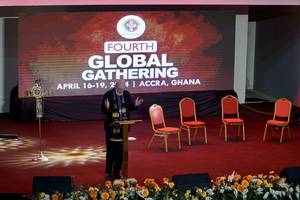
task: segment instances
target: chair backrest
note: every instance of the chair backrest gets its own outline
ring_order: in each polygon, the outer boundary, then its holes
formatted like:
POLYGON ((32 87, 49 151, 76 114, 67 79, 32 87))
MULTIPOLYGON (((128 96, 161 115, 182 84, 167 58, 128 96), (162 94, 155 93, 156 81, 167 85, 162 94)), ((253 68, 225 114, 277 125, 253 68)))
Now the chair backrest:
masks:
POLYGON ((275 120, 277 118, 286 118, 286 119, 288 123, 290 119, 291 107, 292 109, 292 104, 289 100, 285 98, 282 98, 277 100, 276 99, 274 112, 273 119, 275 120))
POLYGON ((234 116, 239 117, 239 108, 238 110, 239 103, 237 98, 231 95, 226 95, 228 96, 223 97, 221 101, 222 117, 223 120, 224 118, 224 116, 227 115, 236 115, 234 116))
POLYGON ((161 106, 156 104, 153 104, 149 109, 149 113, 151 121, 152 128, 154 131, 158 128, 156 127, 166 127, 165 123, 164 118, 163 110, 161 106))
POLYGON ((196 121, 197 121, 195 105, 195 103, 193 99, 185 97, 186 98, 181 99, 179 103, 180 112, 180 116, 181 124, 183 124, 185 119, 189 118, 190 120, 191 118, 196 121))

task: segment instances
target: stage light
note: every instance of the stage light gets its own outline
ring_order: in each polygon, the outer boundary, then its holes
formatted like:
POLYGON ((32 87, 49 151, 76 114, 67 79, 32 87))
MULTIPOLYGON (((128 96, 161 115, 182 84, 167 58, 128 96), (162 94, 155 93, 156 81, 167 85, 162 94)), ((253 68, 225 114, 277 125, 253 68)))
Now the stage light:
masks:
POLYGON ((14 139, 10 139, 0 138, 0 152, 2 152, 10 150, 24 149, 25 148, 31 147, 37 143, 33 140, 28 138, 26 138, 20 137, 22 138, 14 139))
POLYGON ((92 147, 94 146, 87 147, 83 147, 79 146, 74 148, 67 147, 63 148, 54 148, 43 151, 47 155, 48 161, 38 162, 31 161, 35 153, 21 153, 15 156, 2 161, 7 164, 15 167, 30 168, 40 167, 44 168, 48 168, 56 166, 61 166, 65 167, 73 165, 83 165, 87 163, 95 163, 100 162, 105 159, 106 153, 104 146, 92 147))

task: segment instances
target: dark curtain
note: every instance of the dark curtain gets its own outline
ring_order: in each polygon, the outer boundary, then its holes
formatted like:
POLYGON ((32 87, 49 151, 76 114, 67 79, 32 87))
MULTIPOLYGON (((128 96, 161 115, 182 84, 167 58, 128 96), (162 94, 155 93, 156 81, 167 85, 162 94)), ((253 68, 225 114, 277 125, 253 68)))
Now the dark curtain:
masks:
MULTIPOLYGON (((158 104, 162 106, 164 110, 165 117, 179 117, 179 102, 182 98, 187 97, 194 99, 196 103, 197 115, 203 119, 204 118, 220 114, 220 104, 221 98, 227 95, 232 95, 236 96, 236 93, 232 90, 225 90, 219 91, 208 91, 186 92, 164 93, 138 94, 132 94, 133 102, 137 96, 144 98, 144 102, 137 111, 132 111, 131 116, 132 119, 144 119, 149 118, 148 109, 152 104, 158 104)), ((43 120, 52 121, 64 121, 87 120, 97 120, 104 119, 100 109, 102 100, 102 96, 71 96, 67 97, 44 97, 44 115, 43 120)), ((35 121, 35 98, 25 98, 23 99, 15 99, 16 104, 12 100, 12 110, 18 110, 17 116, 13 115, 20 121, 35 121)))

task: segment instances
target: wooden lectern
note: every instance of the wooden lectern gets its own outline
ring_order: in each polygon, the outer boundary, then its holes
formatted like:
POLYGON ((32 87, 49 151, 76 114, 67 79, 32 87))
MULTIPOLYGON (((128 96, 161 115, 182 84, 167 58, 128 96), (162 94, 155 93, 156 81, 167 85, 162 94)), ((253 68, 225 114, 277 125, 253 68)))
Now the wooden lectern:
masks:
POLYGON ((126 178, 128 177, 128 135, 129 125, 131 125, 135 124, 139 122, 142 122, 142 120, 124 120, 122 121, 118 121, 114 122, 121 125, 123 129, 123 142, 124 140, 123 149, 123 160, 122 173, 125 179, 126 178))

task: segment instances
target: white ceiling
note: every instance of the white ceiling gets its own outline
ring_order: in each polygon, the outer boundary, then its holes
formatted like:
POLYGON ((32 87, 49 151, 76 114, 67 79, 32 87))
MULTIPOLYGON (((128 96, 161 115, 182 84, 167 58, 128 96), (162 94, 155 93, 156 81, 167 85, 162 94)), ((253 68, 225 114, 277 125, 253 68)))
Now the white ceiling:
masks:
POLYGON ((146 0, 0 0, 0 6, 41 6, 62 5, 60 6, 69 5, 300 5, 300 0, 150 0, 152 1, 146 0))

